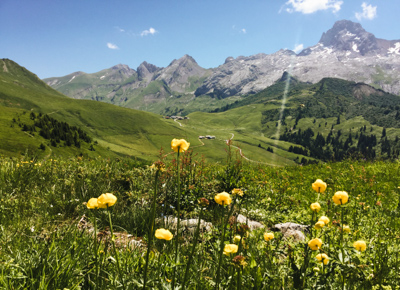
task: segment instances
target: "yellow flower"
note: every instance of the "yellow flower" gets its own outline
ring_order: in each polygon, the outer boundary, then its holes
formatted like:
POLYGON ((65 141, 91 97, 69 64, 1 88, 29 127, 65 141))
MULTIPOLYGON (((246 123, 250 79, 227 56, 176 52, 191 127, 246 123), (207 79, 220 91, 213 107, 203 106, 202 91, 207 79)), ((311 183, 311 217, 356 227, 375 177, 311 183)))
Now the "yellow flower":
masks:
POLYGON ((320 179, 317 179, 312 185, 313 190, 314 190, 319 193, 323 193, 326 189, 327 188, 327 184, 320 179))
POLYGON ((320 229, 324 227, 325 226, 325 222, 320 220, 320 221, 317 222, 314 226, 315 229, 320 229))
POLYGON ((366 242, 361 240, 354 242, 353 245, 356 250, 361 251, 361 252, 366 250, 366 242))
POLYGON ((226 244, 223 251, 223 254, 228 255, 235 253, 238 251, 238 246, 234 244, 226 244))
POLYGON ((274 237, 274 233, 264 233, 264 239, 265 241, 269 241, 273 239, 274 237))
POLYGON ((97 200, 98 206, 100 208, 105 208, 113 206, 116 202, 117 201, 117 197, 111 193, 106 193, 101 195, 100 195, 97 200))
POLYGON ((325 254, 318 254, 316 257, 316 259, 325 265, 327 265, 329 261, 329 257, 325 254))
POLYGON ((214 199, 218 204, 223 205, 229 205, 232 201, 231 197, 230 196, 227 192, 223 192, 218 194, 214 197, 214 199))
POLYGON ((241 236, 239 235, 235 235, 233 239, 234 243, 236 244, 240 242, 241 238, 241 236))
POLYGON ((349 226, 347 225, 343 225, 343 231, 349 233, 351 232, 349 231, 351 231, 349 226))
POLYGON ((160 171, 163 172, 165 171, 165 164, 163 162, 159 161, 158 161, 154 163, 149 167, 149 168, 153 170, 155 169, 160 171))
POLYGON ((326 226, 329 222, 331 220, 329 218, 325 216, 321 216, 318 221, 321 221, 325 223, 326 226))
POLYGON ((231 193, 233 194, 231 195, 238 195, 242 197, 244 194, 244 193, 241 189, 237 188, 234 188, 231 193))
POLYGON ((90 209, 95 209, 99 207, 98 204, 98 199, 96 198, 90 198, 88 202, 87 203, 87 208, 90 209))
POLYGON ((348 196, 347 192, 343 191, 339 191, 335 193, 332 199, 334 203, 338 205, 342 205, 348 202, 348 196))
POLYGON ((157 229, 155 232, 155 236, 157 239, 161 239, 169 241, 170 240, 173 238, 173 234, 168 230, 161 228, 162 229, 157 229))
POLYGON ((318 238, 316 238, 311 240, 310 240, 308 244, 308 245, 311 249, 312 250, 317 250, 321 248, 322 244, 322 240, 318 238))
POLYGON ((310 208, 313 209, 311 210, 315 212, 319 212, 319 211, 321 208, 320 204, 317 202, 313 203, 310 205, 310 208))
POLYGON ((173 149, 177 153, 179 149, 180 154, 181 153, 185 151, 188 150, 188 149, 190 145, 186 140, 182 139, 173 139, 171 142, 171 149, 173 149))

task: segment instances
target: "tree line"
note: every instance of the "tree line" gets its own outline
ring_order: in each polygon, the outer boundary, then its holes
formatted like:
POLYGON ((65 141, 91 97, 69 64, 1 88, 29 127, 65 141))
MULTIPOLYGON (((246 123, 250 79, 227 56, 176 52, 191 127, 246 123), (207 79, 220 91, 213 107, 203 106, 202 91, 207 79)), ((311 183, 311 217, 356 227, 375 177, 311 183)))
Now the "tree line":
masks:
POLYGON ((286 141, 302 146, 290 146, 288 151, 298 154, 324 161, 339 161, 350 158, 362 158, 370 160, 378 158, 398 158, 400 151, 400 141, 398 137, 394 140, 389 140, 386 135, 386 128, 383 128, 380 138, 377 138, 376 134, 370 132, 366 132, 366 126, 364 126, 354 133, 350 132, 345 139, 341 130, 335 132, 332 128, 326 138, 320 133, 315 134, 311 127, 305 130, 287 131, 280 135, 279 140, 286 141))
MULTIPOLYGON (((65 146, 74 146, 80 149, 82 141, 89 144, 93 141, 91 137, 79 127, 70 125, 66 122, 61 122, 45 114, 39 113, 38 115, 31 111, 30 115, 30 119, 33 120, 33 124, 27 124, 25 123, 21 124, 22 131, 30 132, 32 134, 35 132, 39 132, 39 135, 46 139, 50 141, 51 146, 56 147, 62 144, 65 146)), ((89 150, 94 150, 92 143, 89 150)))

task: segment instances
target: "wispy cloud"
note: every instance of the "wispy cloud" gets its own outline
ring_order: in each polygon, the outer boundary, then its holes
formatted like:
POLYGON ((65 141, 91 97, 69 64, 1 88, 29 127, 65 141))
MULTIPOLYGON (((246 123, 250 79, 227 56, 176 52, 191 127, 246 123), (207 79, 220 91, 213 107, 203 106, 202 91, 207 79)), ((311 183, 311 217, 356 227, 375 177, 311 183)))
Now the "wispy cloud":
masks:
POLYGON ((247 30, 245 28, 241 28, 241 29, 236 28, 236 25, 232 25, 232 28, 236 34, 237 33, 246 34, 247 32, 247 30))
POLYGON ((367 5, 367 3, 363 2, 361 6, 363 10, 363 12, 357 12, 356 11, 355 16, 360 22, 362 19, 366 19, 370 20, 374 19, 377 15, 377 6, 367 5))
POLYGON ((284 7, 287 6, 286 11, 290 13, 297 12, 299 12, 305 14, 311 14, 320 10, 326 10, 331 9, 333 13, 334 13, 338 12, 341 8, 342 3, 343 5, 343 1, 339 0, 290 0, 285 3, 285 5, 281 8, 280 13, 284 7))
POLYGON ((110 49, 114 50, 118 50, 120 48, 118 46, 112 43, 107 43, 107 47, 110 49))
POLYGON ((142 36, 146 36, 150 34, 153 35, 159 31, 157 31, 153 28, 151 27, 147 30, 142 31, 140 35, 142 36))
POLYGON ((304 47, 303 44, 299 44, 295 46, 293 50, 296 54, 303 50, 304 47))
POLYGON ((125 29, 118 27, 120 26, 115 26, 115 30, 116 29, 120 32, 122 33, 125 32, 125 29))

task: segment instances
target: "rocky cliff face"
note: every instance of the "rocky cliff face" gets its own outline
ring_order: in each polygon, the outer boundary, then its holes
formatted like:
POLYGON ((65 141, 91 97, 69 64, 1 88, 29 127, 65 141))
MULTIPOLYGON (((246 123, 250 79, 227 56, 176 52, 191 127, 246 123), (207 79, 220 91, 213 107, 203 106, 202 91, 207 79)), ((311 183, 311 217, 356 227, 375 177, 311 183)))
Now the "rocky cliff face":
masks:
MULTIPOLYGON (((120 100, 127 100, 136 93, 139 94, 153 82, 157 82, 156 87, 162 88, 163 95, 167 92, 173 91, 179 93, 183 93, 189 90, 194 90, 191 83, 203 77, 207 72, 207 70, 199 66, 191 56, 186 55, 179 59, 172 61, 170 65, 165 68, 160 68, 152 64, 145 62, 141 63, 136 70, 132 69, 126 65, 120 64, 93 74, 87 74, 82 72, 78 72, 59 78, 50 78, 43 80, 49 85, 67 95, 75 98, 110 99, 118 94, 120 100), (168 87, 160 86, 160 83, 163 83, 168 87)), ((153 88, 152 93, 141 97, 152 99, 156 93, 153 88)))
POLYGON ((201 67, 200 67, 194 59, 190 55, 186 55, 181 58, 177 60, 173 60, 165 69, 160 70, 158 74, 155 76, 155 80, 161 80, 165 82, 172 90, 181 93, 187 91, 190 85, 189 79, 192 77, 198 78, 204 76, 207 70, 201 67))
POLYGON ((224 64, 213 70, 213 72, 195 92, 196 96, 207 94, 224 98, 233 95, 242 95, 259 91, 271 85, 286 71, 302 81, 315 83, 324 77, 335 77, 375 85, 394 94, 400 94, 400 81, 396 73, 400 68, 400 40, 390 41, 376 38, 373 34, 365 31, 360 24, 344 20, 335 23, 332 29, 323 34, 318 44, 305 49, 296 55, 292 50, 282 50, 270 55, 260 54, 248 57, 227 58, 224 64))

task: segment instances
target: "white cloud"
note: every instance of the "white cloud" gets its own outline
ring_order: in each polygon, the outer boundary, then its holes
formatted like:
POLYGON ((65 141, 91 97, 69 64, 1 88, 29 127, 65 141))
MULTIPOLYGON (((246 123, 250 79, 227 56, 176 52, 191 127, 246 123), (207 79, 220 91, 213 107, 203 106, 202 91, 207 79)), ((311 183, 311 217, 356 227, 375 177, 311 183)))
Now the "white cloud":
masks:
POLYGON ((304 47, 303 44, 299 44, 295 46, 293 50, 296 54, 297 53, 303 50, 304 47))
POLYGON ((367 5, 367 3, 363 2, 361 6, 362 6, 363 12, 361 13, 357 12, 356 11, 355 16, 360 22, 362 19, 366 19, 370 20, 374 19, 377 15, 377 6, 367 5))
POLYGON ((247 32, 248 31, 244 28, 240 29, 235 26, 237 25, 232 25, 232 30, 236 33, 246 34, 247 32))
POLYGON ((120 32, 122 33, 125 32, 125 29, 121 28, 117 26, 115 28, 120 32))
POLYGON ((153 28, 151 27, 147 30, 142 31, 140 35, 142 36, 146 36, 150 34, 153 35, 158 32, 153 28))
POLYGON ((120 48, 118 46, 112 43, 107 43, 107 47, 110 49, 117 50, 120 48))
POLYGON ((290 0, 286 2, 286 5, 291 6, 286 9, 286 11, 290 13, 295 12, 300 12, 304 14, 310 14, 316 12, 320 10, 326 10, 331 9, 334 13, 338 12, 341 8, 343 1, 337 0, 290 0))

